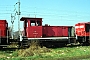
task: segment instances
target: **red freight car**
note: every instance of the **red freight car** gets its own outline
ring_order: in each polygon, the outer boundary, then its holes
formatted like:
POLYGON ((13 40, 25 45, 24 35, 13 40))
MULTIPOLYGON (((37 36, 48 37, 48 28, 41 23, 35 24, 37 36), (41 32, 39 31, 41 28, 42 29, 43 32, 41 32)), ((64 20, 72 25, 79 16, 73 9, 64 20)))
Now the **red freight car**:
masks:
POLYGON ((88 23, 77 23, 75 26, 75 32, 80 43, 85 42, 89 42, 90 40, 90 22, 86 22, 88 23))

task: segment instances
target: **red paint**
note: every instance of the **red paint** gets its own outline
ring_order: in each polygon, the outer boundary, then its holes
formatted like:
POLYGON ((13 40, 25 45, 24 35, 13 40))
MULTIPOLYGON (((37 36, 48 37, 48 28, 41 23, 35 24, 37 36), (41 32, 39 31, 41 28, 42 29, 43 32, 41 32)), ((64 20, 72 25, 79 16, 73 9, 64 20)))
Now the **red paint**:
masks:
POLYGON ((8 24, 6 20, 0 20, 0 37, 6 37, 7 36, 7 32, 8 24))
POLYGON ((29 38, 38 38, 42 37, 42 18, 31 18, 27 17, 23 17, 22 16, 21 21, 24 21, 24 33, 25 35, 23 36, 27 36, 29 38))
POLYGON ((32 38, 40 38, 42 35, 42 26, 31 26, 33 27, 29 27, 26 29, 27 35, 27 37, 32 38))
POLYGON ((79 23, 75 24, 75 32, 76 30, 75 34, 78 36, 89 36, 90 32, 89 31, 90 27, 90 23, 88 22, 86 23, 79 23), (89 26, 86 26, 87 25, 89 26), (88 30, 88 31, 87 32, 87 30, 88 30))
POLYGON ((67 33, 69 32, 68 29, 70 27, 66 26, 63 26, 62 29, 62 36, 66 36, 66 38, 69 34, 67 33))
POLYGON ((43 37, 62 37, 65 36, 63 37, 68 36, 68 26, 43 26, 43 37))

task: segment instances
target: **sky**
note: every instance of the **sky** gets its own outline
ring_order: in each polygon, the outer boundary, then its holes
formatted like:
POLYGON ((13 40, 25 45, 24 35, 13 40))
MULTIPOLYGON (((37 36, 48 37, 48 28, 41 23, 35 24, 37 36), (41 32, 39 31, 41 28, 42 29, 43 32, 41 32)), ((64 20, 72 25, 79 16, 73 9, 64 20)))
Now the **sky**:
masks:
MULTIPOLYGON (((55 26, 53 25, 58 26, 75 26, 76 23, 83 22, 90 22, 90 6, 89 8, 90 4, 90 0, 20 0, 20 11, 21 13, 20 18, 23 17, 35 17, 35 16, 39 18, 43 18, 43 25, 48 24, 52 26, 52 25, 55 26)), ((19 1, 17 0, 0 0, 0 20, 7 20, 7 21, 9 25, 7 26, 11 27, 12 23, 11 25, 11 12, 13 16, 15 16, 16 19, 14 20, 13 18, 14 22, 14 31, 17 31, 18 29, 18 17, 19 16, 15 15, 16 11, 18 11, 18 5, 16 3, 19 1)), ((20 29, 24 28, 23 27, 23 23, 24 22, 20 21, 20 29)))

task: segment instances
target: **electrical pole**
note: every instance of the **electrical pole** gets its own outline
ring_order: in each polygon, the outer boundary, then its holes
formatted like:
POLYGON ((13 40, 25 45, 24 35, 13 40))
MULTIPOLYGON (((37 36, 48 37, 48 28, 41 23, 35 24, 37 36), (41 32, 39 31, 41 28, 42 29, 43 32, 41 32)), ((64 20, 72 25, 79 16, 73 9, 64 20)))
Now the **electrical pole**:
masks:
POLYGON ((20 0, 18 0, 18 2, 16 4, 18 3, 18 13, 17 11, 18 19, 18 27, 19 37, 20 35, 20 12, 21 14, 20 9, 20 0))
POLYGON ((11 13, 11 20, 12 26, 11 30, 12 34, 11 32, 12 38, 13 40, 13 28, 14 24, 13 26, 14 20, 13 19, 14 15, 13 17, 11 13))
POLYGON ((18 4, 18 9, 17 11, 15 7, 14 11, 16 11, 15 15, 15 17, 17 13, 18 19, 18 38, 20 38, 20 13, 21 15, 20 8, 20 0, 18 0, 18 2, 13 6, 16 7, 14 6, 18 4))

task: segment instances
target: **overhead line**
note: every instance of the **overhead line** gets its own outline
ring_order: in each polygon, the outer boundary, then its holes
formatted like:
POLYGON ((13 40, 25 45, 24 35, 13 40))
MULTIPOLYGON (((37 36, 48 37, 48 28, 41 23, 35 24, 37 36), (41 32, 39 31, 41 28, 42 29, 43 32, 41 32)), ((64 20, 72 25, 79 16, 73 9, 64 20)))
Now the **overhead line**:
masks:
POLYGON ((73 15, 61 14, 45 14, 41 13, 43 14, 36 13, 38 14, 33 13, 29 14, 22 13, 22 15, 31 15, 44 16, 53 16, 57 17, 55 16, 60 17, 70 17, 68 16, 73 17, 90 17, 90 16, 80 15, 73 15))
MULTIPOLYGON (((11 14, 11 13, 0 13, 1 14, 11 14)), ((12 15, 13 14, 15 13, 12 13, 12 15)))
POLYGON ((81 13, 90 14, 90 13, 77 11, 65 10, 53 9, 49 8, 45 8, 35 7, 26 6, 22 8, 31 8, 43 10, 52 11, 57 11, 55 12, 59 11, 68 12, 73 13, 71 12, 76 13, 81 13))
MULTIPOLYGON (((49 13, 45 12, 47 13, 43 12, 34 12, 22 11, 23 12, 24 12, 28 14, 29 13, 39 14, 43 14, 46 15, 44 14, 48 15, 46 14, 51 15, 58 15, 58 13, 55 13, 51 12, 53 13, 47 12, 49 13)), ((68 15, 80 15, 82 14, 76 14, 78 13, 74 14, 70 14, 70 12, 68 15)), ((67 13, 62 13, 62 14, 66 15, 68 14, 67 13)), ((88 15, 86 16, 90 16, 90 15, 88 15)), ((84 14, 83 16, 85 16, 84 14)))

